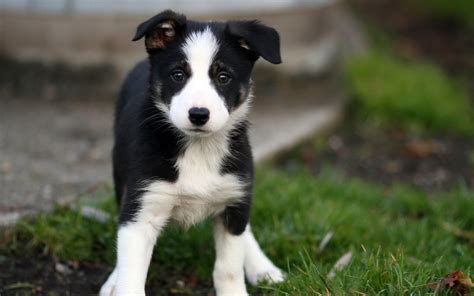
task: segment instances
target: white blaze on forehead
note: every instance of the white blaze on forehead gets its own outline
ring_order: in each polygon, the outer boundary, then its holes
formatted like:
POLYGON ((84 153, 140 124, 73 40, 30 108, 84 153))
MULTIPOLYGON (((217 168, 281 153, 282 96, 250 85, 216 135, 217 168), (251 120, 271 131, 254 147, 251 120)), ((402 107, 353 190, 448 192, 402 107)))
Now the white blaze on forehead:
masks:
POLYGON ((201 78, 208 77, 208 72, 219 46, 215 36, 212 32, 208 26, 203 31, 199 31, 191 33, 186 39, 183 46, 183 50, 186 56, 187 61, 189 64, 192 72, 192 76, 201 78))
POLYGON ((209 76, 209 71, 219 47, 216 37, 207 26, 204 30, 190 33, 187 37, 182 47, 187 62, 191 71, 190 76, 182 90, 172 98, 170 106, 170 118, 172 123, 182 130, 192 130, 194 127, 189 118, 189 110, 194 107, 201 108, 207 108, 209 111, 209 119, 206 124, 200 127, 203 130, 209 132, 215 132, 222 129, 226 123, 229 117, 229 113, 225 105, 225 99, 220 96, 211 80, 209 76))

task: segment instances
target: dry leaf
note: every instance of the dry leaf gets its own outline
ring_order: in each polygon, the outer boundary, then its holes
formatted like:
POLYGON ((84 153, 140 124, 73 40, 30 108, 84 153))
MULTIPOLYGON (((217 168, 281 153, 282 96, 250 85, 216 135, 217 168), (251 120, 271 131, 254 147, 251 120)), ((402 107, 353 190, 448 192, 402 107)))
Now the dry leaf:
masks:
POLYGON ((458 270, 455 270, 447 275, 443 278, 437 282, 433 282, 426 285, 428 288, 436 291, 443 288, 447 288, 452 292, 457 295, 467 295, 470 291, 470 290, 474 285, 472 281, 469 276, 458 270))
POLYGON ((336 271, 340 270, 347 266, 350 262, 352 258, 352 251, 349 251, 346 253, 340 258, 337 261, 330 272, 328 273, 327 277, 330 279, 334 278, 336 274, 336 271))
POLYGON ((323 238, 320 243, 317 249, 316 253, 318 254, 322 253, 322 252, 325 248, 331 239, 333 235, 333 232, 331 231, 329 231, 323 238))
POLYGON ((405 145, 405 154, 410 157, 415 158, 423 158, 431 155, 435 153, 436 151, 436 146, 434 142, 430 141, 423 141, 419 140, 417 141, 413 141, 405 145))
POLYGON ((470 240, 474 240, 474 232, 472 231, 464 230, 450 223, 446 222, 441 222, 442 227, 447 231, 452 233, 456 236, 462 238, 470 240))
POLYGON ((81 208, 80 212, 82 216, 96 221, 101 223, 105 223, 111 219, 110 214, 102 210, 95 208, 87 206, 85 206, 81 208))

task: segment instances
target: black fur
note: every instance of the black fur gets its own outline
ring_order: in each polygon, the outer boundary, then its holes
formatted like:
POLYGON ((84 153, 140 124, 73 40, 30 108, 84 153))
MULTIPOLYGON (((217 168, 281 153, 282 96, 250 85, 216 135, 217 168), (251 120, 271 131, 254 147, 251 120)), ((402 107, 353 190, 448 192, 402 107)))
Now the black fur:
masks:
MULTIPOLYGON (((130 72, 123 85, 116 107, 115 128, 115 143, 113 151, 113 172, 117 199, 120 204, 119 224, 125 224, 134 220, 141 205, 143 181, 158 180, 174 182, 178 179, 179 173, 175 166, 176 161, 185 148, 187 136, 170 122, 165 114, 156 107, 157 102, 169 105, 174 95, 186 85, 186 80, 193 75, 186 63, 181 47, 184 40, 189 33, 209 26, 218 39, 220 46, 213 64, 209 70, 209 75, 216 89, 225 100, 226 107, 231 112, 246 100, 250 87, 250 76, 254 63, 259 56, 273 63, 280 63, 279 38, 275 30, 255 22, 204 23, 189 21, 182 15, 169 11, 165 11, 140 25, 133 40, 145 38, 149 59, 140 63, 130 72), (230 73, 232 78, 228 84, 220 84, 217 75, 223 71, 230 73), (173 80, 172 73, 177 69, 182 70, 186 78, 180 82, 173 80), (165 22, 172 25, 172 33, 158 30, 165 30, 159 25, 165 22), (248 48, 241 47, 243 41, 248 48)), ((234 174, 248 184, 241 203, 228 207, 223 214, 223 222, 231 233, 238 234, 243 232, 249 219, 253 174, 252 156, 247 133, 247 122, 243 121, 234 127, 229 138, 230 154, 223 160, 220 174, 234 174)))
POLYGON ((151 32, 155 29, 157 25, 164 21, 169 20, 174 20, 179 27, 186 25, 186 18, 183 14, 178 14, 170 10, 166 10, 161 13, 153 17, 139 25, 137 29, 136 33, 132 41, 135 41, 140 39, 151 32))
POLYGON ((236 127, 230 139, 230 151, 234 153, 227 157, 224 161, 221 171, 222 174, 233 174, 237 175, 249 185, 246 189, 246 195, 243 199, 242 203, 228 207, 223 214, 223 218, 224 224, 231 233, 235 234, 239 234, 244 231, 249 219, 252 196, 253 165, 251 149, 247 135, 248 123, 244 122, 236 127))
POLYGON ((263 58, 272 63, 277 64, 281 63, 279 40, 279 35, 275 29, 266 26, 257 21, 229 21, 226 27, 227 32, 231 35, 236 36, 243 40, 249 47, 253 51, 263 58))

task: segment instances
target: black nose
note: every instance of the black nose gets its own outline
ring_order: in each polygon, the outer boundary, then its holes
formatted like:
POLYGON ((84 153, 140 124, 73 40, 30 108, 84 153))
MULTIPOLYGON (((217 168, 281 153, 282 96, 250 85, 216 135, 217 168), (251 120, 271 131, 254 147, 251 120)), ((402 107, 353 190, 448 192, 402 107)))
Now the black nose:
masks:
POLYGON ((209 115, 210 113, 209 109, 205 108, 200 108, 194 107, 189 110, 189 119, 193 124, 197 126, 201 126, 205 124, 209 119, 209 115))

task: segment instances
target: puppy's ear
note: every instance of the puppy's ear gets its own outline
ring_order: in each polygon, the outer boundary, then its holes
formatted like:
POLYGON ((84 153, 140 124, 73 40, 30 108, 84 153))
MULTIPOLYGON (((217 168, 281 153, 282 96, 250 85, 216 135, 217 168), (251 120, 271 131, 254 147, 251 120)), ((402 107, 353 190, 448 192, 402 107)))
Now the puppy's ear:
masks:
POLYGON ((227 33, 237 37, 239 42, 242 47, 255 53, 271 63, 276 64, 281 63, 280 48, 280 40, 278 32, 272 28, 264 25, 256 20, 251 21, 230 21, 227 23, 226 30, 227 33))
POLYGON ((137 41, 145 36, 145 45, 147 50, 150 51, 157 49, 161 49, 165 48, 167 44, 175 39, 177 35, 184 27, 186 23, 186 18, 183 14, 178 14, 170 10, 166 10, 144 22, 137 27, 137 31, 132 41, 137 41))

